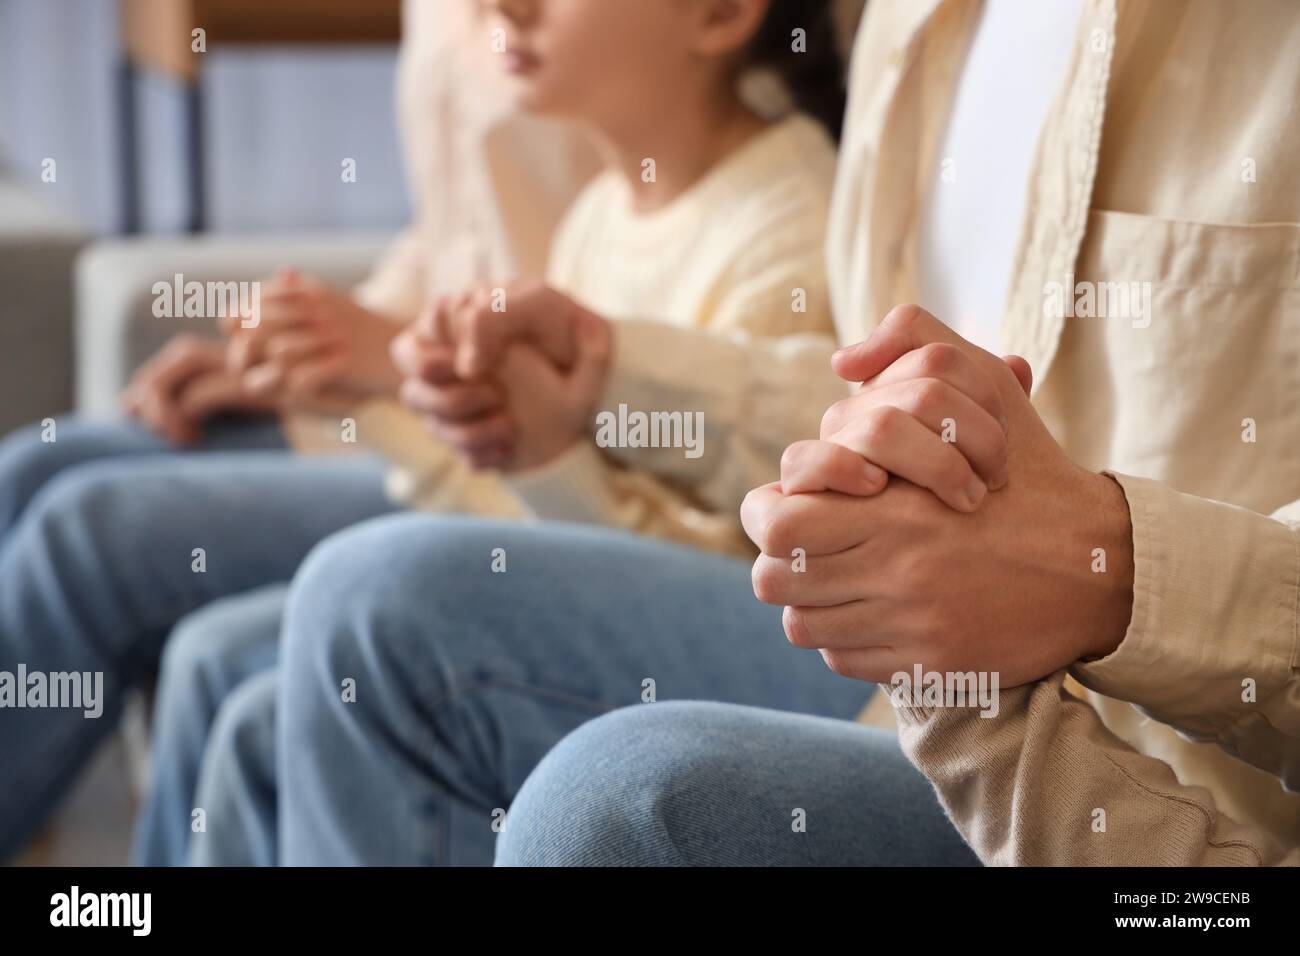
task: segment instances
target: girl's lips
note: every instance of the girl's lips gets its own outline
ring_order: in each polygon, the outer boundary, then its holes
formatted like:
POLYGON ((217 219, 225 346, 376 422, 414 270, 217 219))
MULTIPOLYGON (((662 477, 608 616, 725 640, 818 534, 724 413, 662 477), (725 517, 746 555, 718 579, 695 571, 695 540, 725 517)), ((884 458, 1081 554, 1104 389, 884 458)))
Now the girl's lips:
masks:
POLYGON ((540 67, 540 58, 529 50, 511 49, 504 54, 506 71, 515 75, 522 75, 534 72, 540 67))

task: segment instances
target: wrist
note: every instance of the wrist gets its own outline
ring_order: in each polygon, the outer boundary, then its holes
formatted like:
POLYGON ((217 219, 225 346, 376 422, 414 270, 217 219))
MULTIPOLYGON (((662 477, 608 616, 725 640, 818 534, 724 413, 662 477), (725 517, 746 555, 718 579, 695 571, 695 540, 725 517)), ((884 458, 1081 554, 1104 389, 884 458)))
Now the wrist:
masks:
POLYGON ((1133 599, 1134 565, 1131 519, 1126 495, 1118 482, 1106 475, 1094 475, 1099 493, 1099 500, 1094 510, 1095 524, 1092 534, 1101 555, 1093 551, 1092 579, 1095 584, 1093 613, 1084 615, 1085 629, 1078 659, 1086 661, 1106 657, 1116 650, 1126 634, 1131 619, 1133 599))

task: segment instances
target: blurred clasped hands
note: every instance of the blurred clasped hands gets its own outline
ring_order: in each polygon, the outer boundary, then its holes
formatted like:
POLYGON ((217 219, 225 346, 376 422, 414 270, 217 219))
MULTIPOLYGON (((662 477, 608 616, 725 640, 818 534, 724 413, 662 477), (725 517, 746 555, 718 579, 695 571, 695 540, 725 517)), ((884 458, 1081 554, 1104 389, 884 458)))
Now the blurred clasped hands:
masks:
POLYGON ((367 398, 398 397, 423 418, 432 433, 455 449, 472 467, 516 470, 540 466, 582 439, 607 378, 612 338, 608 323, 540 282, 522 282, 495 288, 482 287, 437 300, 407 327, 363 308, 349 293, 288 268, 263 281, 258 322, 248 328, 238 315, 221 318, 222 340, 179 334, 138 370, 122 397, 125 410, 156 432, 181 445, 198 441, 206 421, 221 414, 264 415, 293 411, 343 415, 367 398))
POLYGON ((198 441, 208 420, 219 415, 268 415, 289 411, 343 413, 367 397, 395 393, 401 379, 388 358, 388 346, 400 330, 400 325, 359 305, 349 293, 293 269, 285 269, 261 282, 258 322, 249 325, 238 315, 219 317, 223 340, 186 334, 176 336, 136 372, 123 395, 124 409, 152 430, 181 445, 198 441))
POLYGON ((433 434, 452 447, 473 467, 514 471, 539 467, 590 435, 590 423, 604 390, 612 357, 612 332, 608 321, 587 310, 563 294, 537 281, 493 288, 482 287, 438 300, 396 338, 391 349, 393 363, 405 377, 399 392, 405 405, 422 416, 433 434))

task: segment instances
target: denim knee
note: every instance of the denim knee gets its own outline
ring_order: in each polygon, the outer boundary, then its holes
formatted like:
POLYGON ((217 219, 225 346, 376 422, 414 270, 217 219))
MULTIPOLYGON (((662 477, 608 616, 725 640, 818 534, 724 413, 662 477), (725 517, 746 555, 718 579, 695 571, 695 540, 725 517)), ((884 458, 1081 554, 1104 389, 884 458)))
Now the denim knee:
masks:
POLYGON ((173 628, 163 649, 158 682, 159 720, 164 720, 164 709, 170 710, 169 719, 181 719, 186 713, 213 712, 224 696, 248 676, 250 649, 254 649, 269 662, 274 659, 274 643, 284 592, 281 585, 271 585, 254 591, 216 600, 184 616, 173 628))
POLYGON ((213 613, 211 606, 206 606, 183 617, 172 631, 164 647, 160 665, 158 685, 160 703, 174 700, 189 706, 199 700, 210 706, 215 706, 214 689, 225 684, 222 678, 223 670, 222 637, 226 630, 218 625, 224 621, 221 616, 213 613))
POLYGON ((273 758, 276 699, 271 689, 275 681, 274 672, 268 672, 246 680, 228 694, 217 712, 205 761, 219 775, 228 770, 256 767, 260 771, 274 770, 273 758))
MULTIPOLYGON (((283 651, 287 672, 315 682, 324 680, 339 694, 341 679, 363 672, 392 674, 404 670, 412 661, 428 661, 452 652, 439 638, 469 633, 471 622, 460 617, 482 609, 488 597, 483 592, 490 552, 509 533, 500 523, 483 519, 401 514, 371 520, 331 536, 313 550, 293 580, 286 614, 283 651)), ((426 674, 438 674, 442 668, 425 667, 426 674)))
POLYGON ((665 702, 624 707, 585 723, 554 747, 528 778, 509 810, 506 826, 497 844, 497 865, 508 866, 680 865, 687 862, 671 838, 676 815, 689 803, 689 790, 724 785, 714 771, 720 765, 706 735, 687 746, 696 712, 709 713, 715 705, 692 702, 665 702))
POLYGON ((205 754, 195 799, 205 815, 206 832, 192 834, 189 846, 190 863, 200 865, 245 865, 266 866, 274 864, 276 724, 278 673, 271 670, 247 679, 228 695, 218 712, 205 754))

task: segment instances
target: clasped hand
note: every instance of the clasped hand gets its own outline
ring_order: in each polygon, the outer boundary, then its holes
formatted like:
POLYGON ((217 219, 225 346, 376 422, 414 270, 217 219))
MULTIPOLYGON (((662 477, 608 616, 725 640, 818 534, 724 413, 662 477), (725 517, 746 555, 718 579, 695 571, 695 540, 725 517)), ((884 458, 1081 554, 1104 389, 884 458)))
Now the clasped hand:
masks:
POLYGON ((494 288, 481 287, 437 301, 394 340, 391 359, 404 378, 398 393, 405 404, 420 415, 434 436, 451 446, 473 467, 515 471, 542 466, 585 438, 608 376, 612 345, 610 323, 543 283, 529 282, 494 288))
POLYGON ((896 307, 868 340, 837 352, 832 364, 839 375, 863 388, 826 411, 819 440, 792 444, 782 459, 780 480, 749 492, 741 509, 745 529, 762 553, 753 566, 753 588, 761 601, 784 606, 785 635, 796 646, 818 649, 833 671, 859 679, 881 683, 917 664, 933 672, 998 671, 1004 688, 1037 679, 1082 658, 1104 656, 1116 647, 1127 629, 1132 599, 1133 563, 1129 514, 1123 491, 1115 481, 1071 462, 1029 404, 1030 370, 1022 358, 1000 359, 968 343, 916 305, 896 307))

